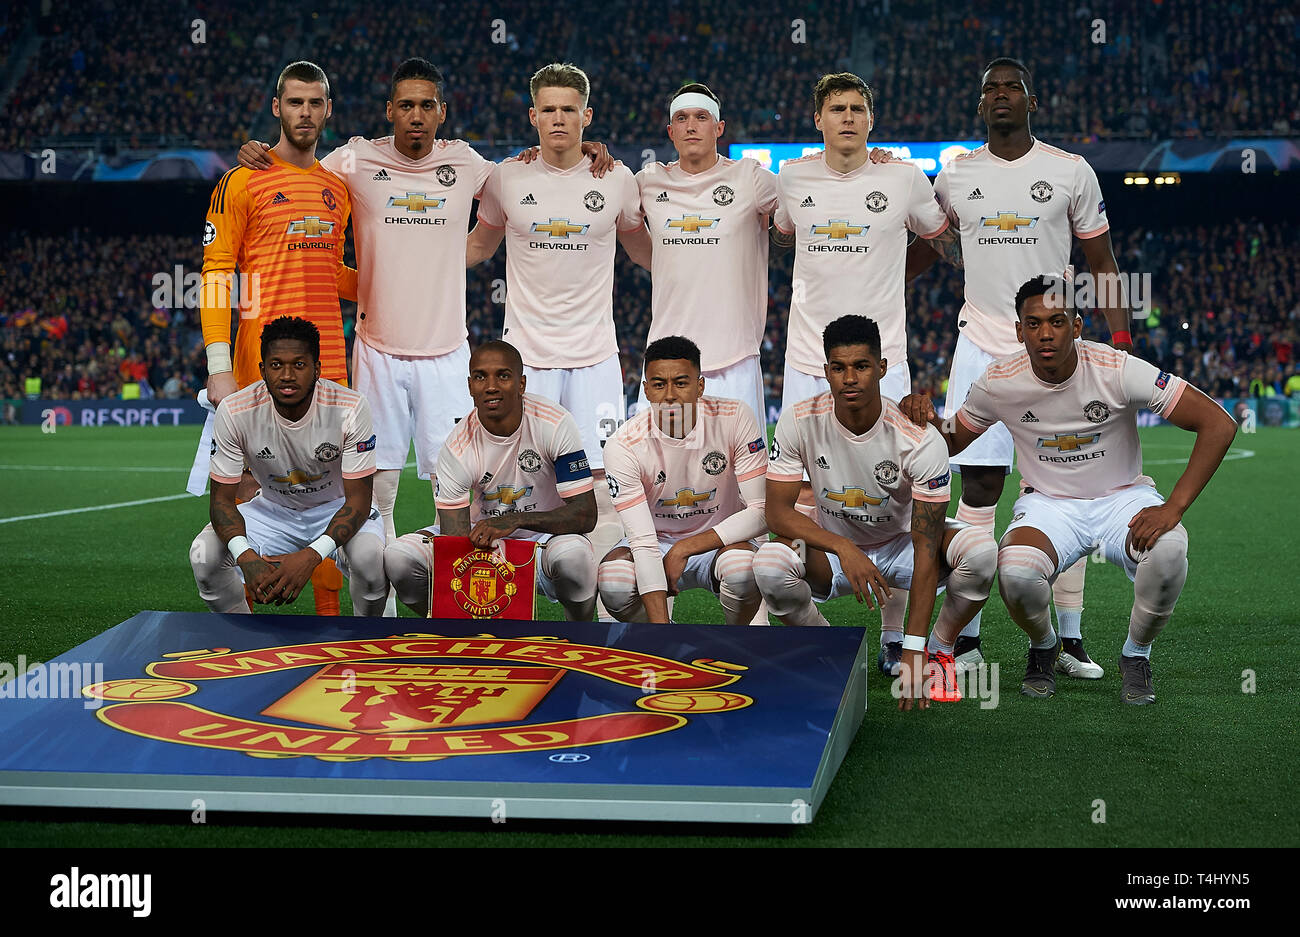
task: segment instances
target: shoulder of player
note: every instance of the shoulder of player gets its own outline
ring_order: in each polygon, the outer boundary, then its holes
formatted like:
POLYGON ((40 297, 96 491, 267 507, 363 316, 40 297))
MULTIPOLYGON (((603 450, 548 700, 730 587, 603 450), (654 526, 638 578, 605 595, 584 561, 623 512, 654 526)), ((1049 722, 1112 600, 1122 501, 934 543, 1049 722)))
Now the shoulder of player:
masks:
POLYGON ((272 399, 264 381, 259 380, 223 398, 218 408, 219 411, 223 410, 231 417, 266 406, 272 405, 272 399))
POLYGON ((1014 377, 1024 372, 1030 365, 1028 351, 1023 349, 1014 354, 996 359, 988 367, 985 372, 985 377, 990 380, 1004 379, 1014 377))
POLYGON ((788 168, 800 169, 808 167, 815 167, 824 163, 824 151, 819 150, 801 157, 788 160, 781 166, 780 171, 783 172, 788 168))
POLYGON ((833 395, 827 390, 815 396, 799 401, 793 406, 793 418, 797 421, 823 416, 828 413, 833 413, 834 407, 833 395))
POLYGON ((1079 154, 1074 154, 1036 139, 1035 146, 1036 151, 1043 154, 1063 158, 1075 162, 1085 162, 1083 156, 1079 154))
POLYGON ((1103 344, 1085 340, 1079 340, 1076 345, 1080 360, 1091 365, 1109 368, 1122 369, 1126 361, 1130 357, 1127 353, 1103 344))
POLYGON ((558 403, 546 397, 530 393, 525 393, 523 399, 523 408, 525 416, 531 420, 558 426, 567 416, 572 421, 572 415, 558 403))
POLYGON ((968 166, 986 159, 990 155, 987 143, 972 150, 954 155, 940 170, 940 174, 953 171, 960 167, 968 166))
POLYGON ((648 407, 641 410, 622 424, 607 440, 607 452, 609 443, 617 441, 620 446, 629 449, 643 441, 650 435, 653 410, 648 407))
POLYGON ((915 444, 923 442, 927 435, 926 431, 932 427, 918 425, 905 416, 896 402, 889 398, 882 397, 882 419, 892 428, 915 444))
POLYGON ((368 403, 362 393, 354 389, 346 387, 332 380, 322 378, 317 381, 315 392, 316 402, 323 406, 353 408, 364 406, 368 407, 368 403))

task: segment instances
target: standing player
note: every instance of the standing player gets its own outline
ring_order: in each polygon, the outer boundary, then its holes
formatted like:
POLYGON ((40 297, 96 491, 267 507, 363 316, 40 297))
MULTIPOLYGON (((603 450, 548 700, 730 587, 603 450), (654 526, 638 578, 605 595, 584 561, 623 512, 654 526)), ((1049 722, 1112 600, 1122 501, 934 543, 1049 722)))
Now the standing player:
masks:
MULTIPOLYGON (((647 344, 669 335, 692 334, 700 344, 702 370, 712 396, 740 399, 762 420, 766 407, 759 355, 767 317, 768 222, 777 207, 777 177, 752 159, 733 160, 719 154, 717 142, 725 130, 718 97, 703 83, 685 83, 669 103, 670 123, 666 129, 679 157, 674 163, 651 163, 637 173, 641 208, 651 233, 652 315, 647 344)), ((638 410, 647 402, 642 392, 638 410)))
MULTIPOLYGON (((470 267, 491 257, 507 237, 506 262, 507 293, 503 337, 518 346, 531 388, 574 414, 595 479, 604 478, 602 444, 626 413, 613 317, 615 239, 640 266, 650 266, 650 242, 641 218, 639 193, 632 173, 619 163, 602 178, 592 180, 581 151, 582 133, 592 119, 587 75, 571 64, 551 64, 539 70, 531 79, 530 122, 538 129, 541 160, 505 162, 482 193, 477 224, 468 237, 467 262, 470 267)), ((598 522, 591 538, 598 556, 618 541, 621 529, 613 506, 597 484, 598 522)))
MULTIPOLYGON (((315 148, 332 108, 327 77, 318 66, 301 60, 286 67, 280 75, 271 109, 282 125, 279 141, 269 154, 274 168, 260 174, 238 166, 223 175, 211 198, 204 230, 204 262, 202 274, 201 319, 208 364, 207 399, 215 409, 226 396, 258 380, 260 338, 263 324, 288 313, 311 321, 320 332, 322 373, 327 379, 347 385, 347 360, 339 297, 356 300, 356 272, 343 264, 344 235, 350 212, 349 192, 341 180, 315 160, 315 148), (249 288, 240 298, 240 321, 231 353, 231 278, 237 266, 249 288)), ((337 615, 341 577, 332 560, 325 559, 313 575, 316 610, 320 615, 337 615)), ((195 462, 196 474, 208 464, 207 428, 195 462)), ((239 494, 246 499, 253 493, 247 481, 239 494)))
POLYGON ((527 381, 519 353, 510 343, 489 340, 478 347, 470 358, 468 387, 475 406, 450 434, 437 461, 436 504, 439 526, 405 535, 388 545, 385 556, 386 570, 402 602, 422 616, 428 615, 433 549, 431 539, 437 535, 468 536, 476 546, 487 549, 503 538, 529 539, 541 544, 538 589, 564 607, 568 621, 590 621, 596 598, 596 564, 590 543, 584 535, 595 527, 596 507, 592 479, 578 429, 571 415, 550 400, 525 392, 527 381))
MULTIPOLYGON (((1073 236, 1078 239, 1097 284, 1118 287, 1118 268, 1112 250, 1105 207, 1095 172, 1082 157, 1047 145, 1031 136, 1028 116, 1038 109, 1028 68, 1016 59, 998 58, 984 69, 978 111, 988 126, 988 144, 952 160, 938 173, 934 189, 941 205, 960 233, 965 263, 965 300, 958 317, 959 336, 952 361, 944 414, 951 417, 962 404, 971 385, 996 358, 1017 354, 1014 286, 1040 274, 1062 275, 1068 268, 1073 236)), ((954 469, 962 474, 962 493, 956 517, 993 532, 995 510, 1013 459, 1012 435, 1007 426, 995 425, 964 453, 954 469)), ((1064 645, 1060 666, 1070 676, 1097 680, 1104 672, 1084 651, 1080 626, 1085 561, 1079 562, 1058 579, 1053 591, 1064 645)), ((1132 353, 1127 304, 1118 288, 1098 291, 1115 347, 1132 353)), ((975 666, 981 661, 978 616, 967 628, 958 644, 958 666, 975 666)), ((933 263, 934 253, 913 247, 909 253, 909 277, 933 263)), ((1015 419, 1030 424, 1042 416, 1029 407, 1015 419)))
POLYGON ((762 432, 748 406, 737 400, 705 396, 699 347, 684 337, 668 336, 648 345, 645 354, 645 394, 651 405, 624 424, 607 442, 608 488, 626 531, 626 540, 604 557, 599 568, 599 587, 605 605, 619 620, 669 623, 667 597, 692 588, 704 588, 718 596, 728 625, 752 623, 760 602, 752 568, 755 539, 765 533, 764 504, 765 445, 762 432))
MULTIPOLYGON (((423 58, 410 58, 394 70, 385 114, 393 126, 393 135, 373 140, 355 137, 326 156, 321 165, 342 178, 351 193, 359 274, 357 340, 354 349, 355 387, 366 394, 372 406, 379 443, 374 495, 390 542, 396 537, 393 515, 400 476, 414 437, 418 477, 430 480, 438 454, 457 419, 472 407, 464 379, 470 356, 466 323, 466 238, 472 206, 497 167, 463 140, 435 139, 446 115, 442 72, 423 58)), ((240 152, 241 165, 266 167, 265 145, 252 140, 240 152)), ((391 599, 385 614, 396 614, 391 599)), ((599 160, 592 173, 605 171, 599 160)))
MULTIPOLYGON (((877 324, 861 316, 847 315, 835 320, 824 329, 824 373, 831 390, 783 409, 775 432, 767 474, 767 518, 778 539, 760 547, 754 561, 754 575, 771 611, 787 625, 828 625, 814 604, 851 593, 867 604, 886 602, 893 588, 911 590, 901 666, 912 676, 912 690, 924 669, 921 657, 939 584, 947 585, 947 594, 928 644, 929 661, 941 670, 944 682, 936 699, 957 700, 953 646, 959 631, 988 599, 996 565, 997 547, 987 532, 946 518, 950 477, 946 448, 937 432, 911 425, 894 401, 880 394, 880 383, 888 372, 877 324), (817 513, 811 518, 795 508, 805 471, 815 488, 817 513)), ((910 708, 905 695, 899 708, 910 708)))
MULTIPOLYGON (((935 200, 931 184, 919 167, 900 161, 875 162, 868 158, 867 141, 874 124, 872 91, 860 77, 847 73, 823 75, 814 89, 814 122, 823 135, 825 151, 785 163, 778 176, 779 202, 771 237, 780 248, 796 248, 783 383, 783 409, 828 390, 824 374, 823 329, 846 311, 846 301, 876 321, 881 334, 881 355, 893 365, 881 381, 880 393, 895 402, 910 391, 904 299, 904 275, 909 231, 915 232, 960 267, 960 244, 935 200)), ((897 674, 906 597, 902 593, 882 610, 882 670, 897 674)))
POLYGON ((1023 284, 1014 296, 1017 338, 1025 345, 1019 354, 994 362, 974 383, 954 419, 940 422, 928 398, 911 395, 902 407, 913 420, 944 428, 949 451, 956 456, 1000 421, 1011 430, 1027 487, 1015 504, 1013 520, 1002 540, 998 558, 999 589, 1014 621, 1029 635, 1028 665, 1021 693, 1033 699, 1049 698, 1055 693, 1055 666, 1063 643, 1053 630, 1049 610, 1051 580, 1099 547, 1106 560, 1123 568, 1135 587, 1128 634, 1119 658, 1123 703, 1141 705, 1155 702, 1149 657, 1152 643, 1168 622, 1186 579, 1188 537, 1180 519, 1214 474, 1235 436, 1236 422, 1210 399, 1182 379, 1123 352, 1081 339, 1082 323, 1062 278, 1038 276, 1023 284), (1149 408, 1197 437, 1186 467, 1166 502, 1143 471, 1136 417, 1139 408, 1149 408), (1032 408, 1038 420, 1030 425, 1016 416, 1032 408))
POLYGON ((260 330, 260 381, 224 397, 218 407, 211 454, 210 524, 195 538, 189 555, 200 595, 213 612, 249 613, 245 585, 257 603, 292 604, 319 564, 338 551, 350 572, 354 614, 373 617, 382 611, 388 586, 383 569, 383 527, 371 503, 375 443, 367 401, 360 393, 321 377, 320 334, 313 324, 301 318, 280 317, 260 330), (236 490, 247 464, 261 490, 252 500, 236 504, 236 490))

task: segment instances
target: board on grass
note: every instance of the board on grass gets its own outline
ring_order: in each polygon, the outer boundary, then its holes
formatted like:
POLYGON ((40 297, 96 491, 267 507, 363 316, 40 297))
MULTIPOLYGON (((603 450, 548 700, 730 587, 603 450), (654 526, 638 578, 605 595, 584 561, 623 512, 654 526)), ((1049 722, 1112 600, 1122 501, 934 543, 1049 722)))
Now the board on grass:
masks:
POLYGON ((0 688, 0 804, 190 810, 199 798, 207 810, 764 823, 811 823, 864 716, 866 635, 862 628, 800 629, 715 626, 250 616, 146 611, 0 688))

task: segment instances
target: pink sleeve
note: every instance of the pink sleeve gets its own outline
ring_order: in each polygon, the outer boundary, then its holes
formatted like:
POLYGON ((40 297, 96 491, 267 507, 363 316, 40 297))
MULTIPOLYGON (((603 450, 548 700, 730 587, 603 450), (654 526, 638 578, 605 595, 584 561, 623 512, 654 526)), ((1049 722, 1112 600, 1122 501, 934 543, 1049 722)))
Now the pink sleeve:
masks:
POLYGON ((620 166, 624 179, 621 209, 617 227, 621 231, 629 231, 642 226, 644 222, 644 214, 641 207, 640 191, 635 176, 625 167, 620 166))
POLYGON ((506 224, 506 215, 502 199, 502 171, 498 165, 490 174, 481 191, 478 212, 478 218, 480 222, 494 228, 504 228, 506 224))
POLYGON ((949 227, 949 220, 937 201, 935 191, 925 174, 915 166, 909 196, 907 227, 926 239, 936 237, 949 227))
POLYGON ((753 172, 755 183, 755 200, 758 213, 762 215, 774 215, 777 211, 779 203, 779 196, 777 182, 777 176, 761 166, 757 161, 751 160, 753 167, 753 172))

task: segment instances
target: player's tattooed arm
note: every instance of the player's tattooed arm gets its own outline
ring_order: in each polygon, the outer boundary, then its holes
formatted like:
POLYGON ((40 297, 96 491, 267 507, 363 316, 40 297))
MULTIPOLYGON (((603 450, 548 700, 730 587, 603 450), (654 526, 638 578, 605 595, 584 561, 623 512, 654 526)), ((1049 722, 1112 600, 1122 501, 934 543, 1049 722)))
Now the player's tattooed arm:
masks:
POLYGON ((526 514, 516 511, 481 519, 468 534, 475 546, 486 549, 494 545, 498 540, 509 537, 523 526, 532 531, 555 534, 588 533, 595 528, 597 517, 597 507, 594 492, 588 491, 565 499, 562 506, 550 511, 526 514))
POLYGON ((1098 303, 1112 334, 1114 347, 1131 354, 1135 354, 1130 332, 1132 323, 1129 301, 1124 283, 1120 276, 1108 231, 1094 237, 1078 239, 1095 283, 1098 303))
POLYGON ((1135 552, 1152 548, 1159 537, 1173 529, 1219 467, 1237 432, 1237 423, 1223 408, 1197 389, 1188 384, 1168 418, 1174 424, 1197 435, 1185 469, 1173 488, 1166 503, 1141 510, 1129 521, 1130 539, 1135 552))
POLYGON ((771 244, 781 252, 792 249, 795 245, 796 237, 794 231, 787 233, 782 231, 773 223, 769 229, 769 236, 771 244))
MULTIPOLYGON (((909 636, 925 638, 929 631, 938 581, 948 501, 935 502, 914 500, 912 505, 911 534, 914 554, 912 583, 909 597, 905 633, 909 636)), ((924 650, 905 650, 902 659, 903 692, 899 701, 899 710, 909 710, 914 702, 918 708, 928 708, 929 702, 924 693, 925 655, 924 650)))
MULTIPOLYGON (((236 500, 237 484, 225 484, 212 480, 211 484, 210 503, 210 518, 214 531, 227 546, 232 538, 246 535, 246 528, 242 515, 238 510, 236 500)), ((235 558, 256 601, 264 601, 264 587, 275 574, 275 567, 250 548, 235 558)))
MULTIPOLYGON (((438 522, 440 535, 452 536, 469 537, 471 528, 470 521, 470 508, 466 506, 461 508, 443 509, 438 509, 438 522)), ((431 531, 421 531, 427 535, 432 535, 431 531)))
POLYGON ((933 238, 924 239, 936 253, 952 266, 959 269, 963 268, 963 258, 960 237, 951 225, 933 238))

